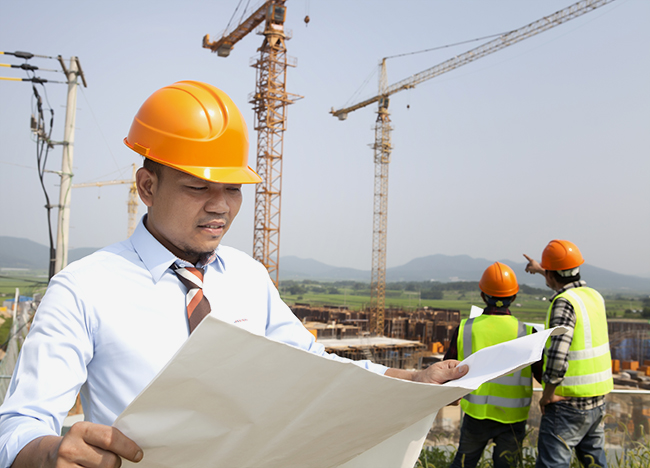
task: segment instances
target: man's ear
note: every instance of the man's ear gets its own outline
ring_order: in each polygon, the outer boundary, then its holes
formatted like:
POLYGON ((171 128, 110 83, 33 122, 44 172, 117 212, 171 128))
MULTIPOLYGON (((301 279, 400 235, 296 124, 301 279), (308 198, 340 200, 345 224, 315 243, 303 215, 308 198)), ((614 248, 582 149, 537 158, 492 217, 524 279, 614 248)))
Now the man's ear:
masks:
POLYGON ((481 297, 485 304, 486 304, 487 306, 488 302, 486 298, 486 296, 482 291, 481 293, 481 297))
POLYGON ((141 166, 136 173, 136 184, 139 196, 145 206, 150 207, 153 205, 153 198, 156 188, 157 188, 158 178, 155 173, 141 166))

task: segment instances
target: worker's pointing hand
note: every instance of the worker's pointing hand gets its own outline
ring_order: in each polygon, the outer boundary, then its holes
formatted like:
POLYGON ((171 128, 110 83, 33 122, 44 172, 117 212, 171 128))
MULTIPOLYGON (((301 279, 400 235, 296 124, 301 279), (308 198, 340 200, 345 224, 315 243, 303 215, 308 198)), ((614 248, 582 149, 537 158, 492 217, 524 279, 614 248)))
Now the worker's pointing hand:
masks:
POLYGON ((545 271, 541 266, 538 261, 535 260, 525 254, 522 255, 528 260, 528 263, 525 268, 525 271, 531 274, 539 273, 544 275, 545 271))

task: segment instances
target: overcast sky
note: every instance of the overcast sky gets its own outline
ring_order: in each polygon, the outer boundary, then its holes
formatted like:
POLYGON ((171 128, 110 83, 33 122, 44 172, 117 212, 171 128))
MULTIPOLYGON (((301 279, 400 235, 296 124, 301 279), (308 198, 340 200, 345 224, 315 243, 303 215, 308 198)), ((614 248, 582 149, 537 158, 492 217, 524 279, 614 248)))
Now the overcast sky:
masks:
MULTIPOLYGON (((568 239, 579 245, 588 264, 621 273, 650 276, 650 3, 646 0, 617 0, 590 13, 391 97, 394 148, 390 165, 387 263, 390 268, 428 254, 465 255, 489 259, 523 261, 522 252, 539 258, 546 243, 553 238, 568 239)), ((298 65, 288 70, 288 91, 305 97, 290 107, 285 141, 280 255, 315 259, 334 266, 371 269, 373 166, 372 144, 376 105, 353 112, 343 123, 328 114, 331 107, 338 108, 376 94, 378 61, 383 57, 438 47, 513 30, 570 5, 573 1, 487 1, 287 0, 287 26, 294 34, 286 46, 298 65)), ((79 58, 89 87, 79 90, 74 157, 74 183, 130 178, 132 164, 142 160, 121 143, 139 106, 154 90, 182 79, 206 81, 228 92, 248 120, 251 143, 250 165, 255 167, 253 113, 247 97, 255 89, 255 70, 248 65, 263 39, 251 33, 224 59, 200 47, 204 33, 216 39, 234 13, 238 0, 43 1, 3 0, 0 21, 0 50, 79 58)), ((30 82, 0 81, 0 235, 26 238, 47 245, 45 200, 36 173, 36 156, 29 125, 33 102, 30 82)), ((128 185, 75 189, 72 195, 70 247, 102 247, 126 237, 128 185)), ((388 60, 388 83, 399 81, 483 43, 474 43, 388 60)), ((224 243, 252 253, 254 189, 246 186, 244 207, 224 243)), ((67 86, 51 83, 44 86, 55 115, 54 140, 62 140, 67 86)), ((52 150, 47 169, 55 171, 61 168, 61 147, 52 150)), ((58 201, 58 176, 49 173, 47 180, 50 197, 58 201)), ((56 60, 32 59, 30 63, 46 69, 61 69, 56 60)), ((26 77, 22 70, 0 67, 0 76, 26 77)), ((39 77, 63 81, 64 74, 42 71, 39 77)), ((23 60, 0 54, 0 63, 20 64, 23 60)))

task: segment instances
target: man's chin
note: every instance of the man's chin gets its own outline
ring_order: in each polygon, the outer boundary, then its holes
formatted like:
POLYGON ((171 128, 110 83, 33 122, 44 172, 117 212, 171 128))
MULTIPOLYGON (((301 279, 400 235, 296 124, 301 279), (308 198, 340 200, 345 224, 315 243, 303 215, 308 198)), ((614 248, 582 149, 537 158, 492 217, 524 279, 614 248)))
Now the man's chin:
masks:
POLYGON ((184 249, 184 253, 189 257, 195 257, 202 258, 211 255, 216 249, 221 242, 217 241, 216 242, 201 244, 203 245, 192 246, 188 246, 184 249))

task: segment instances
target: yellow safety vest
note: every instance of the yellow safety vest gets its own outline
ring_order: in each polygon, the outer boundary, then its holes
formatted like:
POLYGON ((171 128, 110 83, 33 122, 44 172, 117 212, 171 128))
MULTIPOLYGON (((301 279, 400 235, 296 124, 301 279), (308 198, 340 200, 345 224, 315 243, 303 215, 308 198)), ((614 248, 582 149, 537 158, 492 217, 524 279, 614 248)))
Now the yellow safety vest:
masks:
MULTIPOLYGON (((461 407, 465 413, 477 419, 488 419, 507 424, 526 420, 528 416, 532 394, 532 370, 530 366, 518 371, 482 384, 478 389, 465 396, 461 401, 461 407)), ((463 360, 478 350, 532 333, 532 327, 518 321, 515 317, 508 315, 482 315, 475 318, 462 320, 459 328, 457 344, 459 360, 463 360)))
MULTIPOLYGON (((549 327, 554 302, 561 297, 568 301, 572 306, 576 316, 576 324, 568 356, 568 368, 563 380, 554 391, 556 395, 571 397, 587 397, 605 395, 613 389, 613 382, 611 368, 611 360, 605 306, 602 296, 596 290, 586 287, 568 289, 555 297, 549 308, 545 326, 549 327)), ((549 339, 546 344, 547 351, 552 340, 549 339)), ((545 352, 544 364, 545 370, 547 357, 545 352)))

